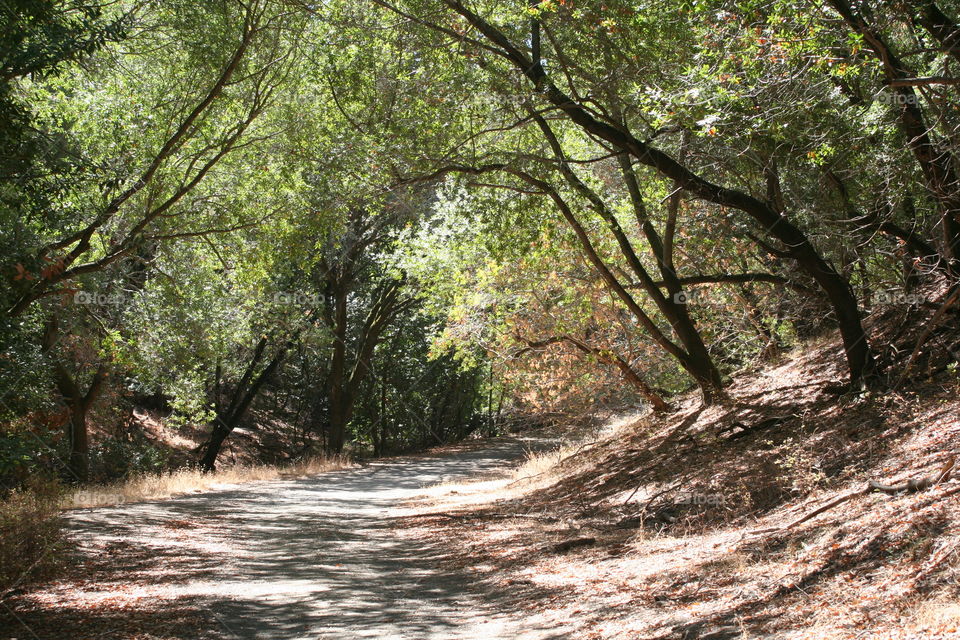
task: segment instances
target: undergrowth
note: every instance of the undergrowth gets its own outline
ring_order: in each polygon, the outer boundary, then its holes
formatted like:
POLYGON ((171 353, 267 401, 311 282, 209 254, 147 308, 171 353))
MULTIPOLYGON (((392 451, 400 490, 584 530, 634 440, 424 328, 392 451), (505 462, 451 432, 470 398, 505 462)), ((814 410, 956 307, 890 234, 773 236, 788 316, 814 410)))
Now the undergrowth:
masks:
POLYGON ((9 493, 0 500, 0 601, 12 591, 28 583, 54 575, 62 563, 64 551, 67 545, 60 508, 64 488, 55 481, 41 478, 34 478, 23 487, 9 493))

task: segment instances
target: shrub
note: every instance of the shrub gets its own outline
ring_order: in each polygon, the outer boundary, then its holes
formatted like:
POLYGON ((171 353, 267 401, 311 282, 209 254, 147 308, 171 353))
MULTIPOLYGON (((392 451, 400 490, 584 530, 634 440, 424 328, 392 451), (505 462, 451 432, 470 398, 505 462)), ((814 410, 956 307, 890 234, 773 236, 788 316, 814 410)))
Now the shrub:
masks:
POLYGON ((9 493, 0 500, 0 600, 10 591, 29 582, 51 577, 62 563, 65 546, 65 537, 60 505, 63 491, 55 481, 34 479, 22 488, 9 493))
POLYGON ((136 439, 132 441, 126 441, 116 438, 111 438, 91 449, 90 464, 94 477, 100 480, 108 481, 145 473, 158 473, 168 464, 168 455, 164 450, 142 439, 136 439))

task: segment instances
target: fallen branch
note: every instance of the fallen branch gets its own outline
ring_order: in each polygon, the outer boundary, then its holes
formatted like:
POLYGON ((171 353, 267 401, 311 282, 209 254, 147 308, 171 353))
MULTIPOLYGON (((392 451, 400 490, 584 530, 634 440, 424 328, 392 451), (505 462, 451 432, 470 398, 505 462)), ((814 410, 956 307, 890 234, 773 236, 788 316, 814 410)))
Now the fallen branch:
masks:
POLYGON ((897 485, 885 485, 875 481, 870 481, 867 486, 870 491, 874 490, 884 492, 892 495, 902 492, 914 492, 923 490, 941 482, 948 481, 955 465, 955 456, 951 455, 939 471, 927 477, 912 479, 897 485))
POLYGON ((436 518, 461 519, 475 519, 479 518, 500 519, 531 519, 546 522, 558 522, 559 518, 552 516, 540 514, 520 513, 492 512, 462 512, 458 513, 444 512, 432 512, 430 513, 417 514, 406 516, 400 516, 395 519, 436 518))
POLYGON ((415 514, 407 516, 400 516, 396 519, 438 518, 459 519, 465 519, 485 517, 489 517, 489 514, 470 512, 459 513, 439 512, 433 512, 431 513, 415 514))
POLYGON ((945 481, 949 480, 956 462, 956 456, 951 454, 937 472, 925 477, 912 479, 897 485, 885 485, 875 481, 869 481, 866 487, 844 495, 837 498, 783 527, 777 527, 755 530, 748 532, 753 535, 778 531, 785 531, 793 528, 813 518, 818 515, 858 496, 865 495, 874 491, 879 491, 893 495, 902 492, 914 492, 923 490, 945 481))
POLYGON ((783 416, 773 416, 760 421, 751 425, 744 425, 742 422, 736 421, 718 431, 716 436, 722 436, 729 433, 727 440, 733 440, 741 438, 761 430, 777 426, 792 418, 797 418, 801 416, 795 414, 790 414, 783 416), (740 429, 740 431, 733 431, 736 429, 740 429))
POLYGON ((805 522, 826 511, 835 507, 855 497, 869 493, 872 489, 869 487, 842 496, 813 511, 789 524, 783 529, 787 530, 805 522))
POLYGON ((508 488, 525 481, 531 480, 543 475, 547 472, 541 472, 531 475, 522 477, 518 479, 507 484, 505 488, 508 488))
MULTIPOLYGON (((685 476, 669 488, 656 493, 650 498, 640 510, 640 512, 646 512, 654 501, 654 500, 678 489, 684 485, 689 477, 685 476)), ((630 502, 630 501, 643 485, 642 484, 637 486, 627 499, 623 504, 624 506, 630 502)))

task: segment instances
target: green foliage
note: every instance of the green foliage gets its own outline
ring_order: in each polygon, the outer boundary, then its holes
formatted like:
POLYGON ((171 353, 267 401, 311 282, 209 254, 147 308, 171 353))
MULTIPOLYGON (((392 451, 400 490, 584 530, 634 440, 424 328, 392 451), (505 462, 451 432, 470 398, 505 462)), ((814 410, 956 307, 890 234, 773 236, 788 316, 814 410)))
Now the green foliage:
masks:
MULTIPOLYGON (((692 379, 655 334, 681 343, 665 272, 685 279, 748 273, 764 278, 683 285, 698 300, 683 312, 720 371, 731 373, 817 332, 832 312, 816 282, 758 222, 719 199, 698 199, 633 153, 631 185, 616 150, 551 101, 546 85, 534 86, 508 53, 461 14, 421 0, 400 0, 395 8, 343 0, 317 4, 277 0, 93 4, 63 0, 7 3, 0 43, 0 151, 5 169, 0 191, 0 337, 0 475, 19 482, 68 448, 64 373, 83 392, 104 368, 110 389, 127 402, 160 397, 170 424, 209 424, 221 403, 279 355, 277 370, 254 403, 258 418, 282 421, 309 447, 325 442, 332 431, 331 378, 355 379, 347 436, 357 449, 403 450, 467 436, 487 428, 501 410, 551 413, 570 406, 587 412, 597 401, 640 402, 643 394, 623 382, 623 363, 654 388, 670 394, 688 388, 692 379), (380 296, 395 286, 402 292, 385 313, 380 296), (624 286, 627 296, 613 291, 597 260, 624 286), (667 238, 672 248, 669 267, 657 255, 667 238), (77 294, 104 296, 107 304, 78 302, 77 294), (53 318, 60 328, 51 345, 43 338, 53 318), (542 115, 557 141, 548 139, 533 115, 542 115), (653 296, 639 272, 658 282, 653 296), (253 362, 262 340, 265 357, 253 362)), ((540 24, 540 60, 550 82, 603 124, 647 142, 699 177, 767 205, 799 229, 869 311, 870 292, 908 285, 936 273, 943 205, 912 148, 882 62, 863 37, 836 15, 795 2, 549 0, 534 5, 483 0, 471 7, 524 56, 531 54, 533 24, 540 24)), ((899 4, 874 25, 916 77, 947 74, 950 52, 927 44, 931 37, 899 4)), ((955 164, 958 116, 955 85, 932 85, 917 92, 916 104, 933 144, 955 164)), ((156 452, 99 436, 115 425, 99 424, 94 465, 109 476, 163 465, 156 452)))
POLYGON ((94 471, 94 477, 102 481, 107 481, 122 478, 132 474, 147 473, 156 473, 166 469, 168 462, 168 454, 163 449, 146 441, 129 441, 118 438, 111 438, 103 442, 91 450, 91 467, 94 471))

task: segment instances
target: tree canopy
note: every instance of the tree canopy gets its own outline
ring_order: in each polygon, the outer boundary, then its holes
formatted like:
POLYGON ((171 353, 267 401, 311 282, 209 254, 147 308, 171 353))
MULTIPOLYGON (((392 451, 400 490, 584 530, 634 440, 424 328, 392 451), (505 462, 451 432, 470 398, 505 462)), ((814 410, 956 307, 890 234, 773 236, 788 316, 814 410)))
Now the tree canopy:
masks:
POLYGON ((957 287, 960 240, 958 9, 952 2, 747 1, 628 2, 619 0, 391 0, 349 1, 249 0, 88 3, 16 1, 4 3, 0 71, 0 275, 0 476, 15 482, 42 466, 79 481, 105 472, 92 463, 101 436, 137 407, 154 406, 171 425, 202 427, 209 434, 195 461, 213 469, 221 446, 252 411, 288 425, 309 449, 386 454, 506 429, 512 415, 540 421, 608 401, 667 410, 673 395, 696 387, 705 403, 724 402, 728 375, 823 332, 839 332, 849 389, 864 390, 903 378, 898 358, 870 335, 874 314, 935 303, 930 290, 957 287))

